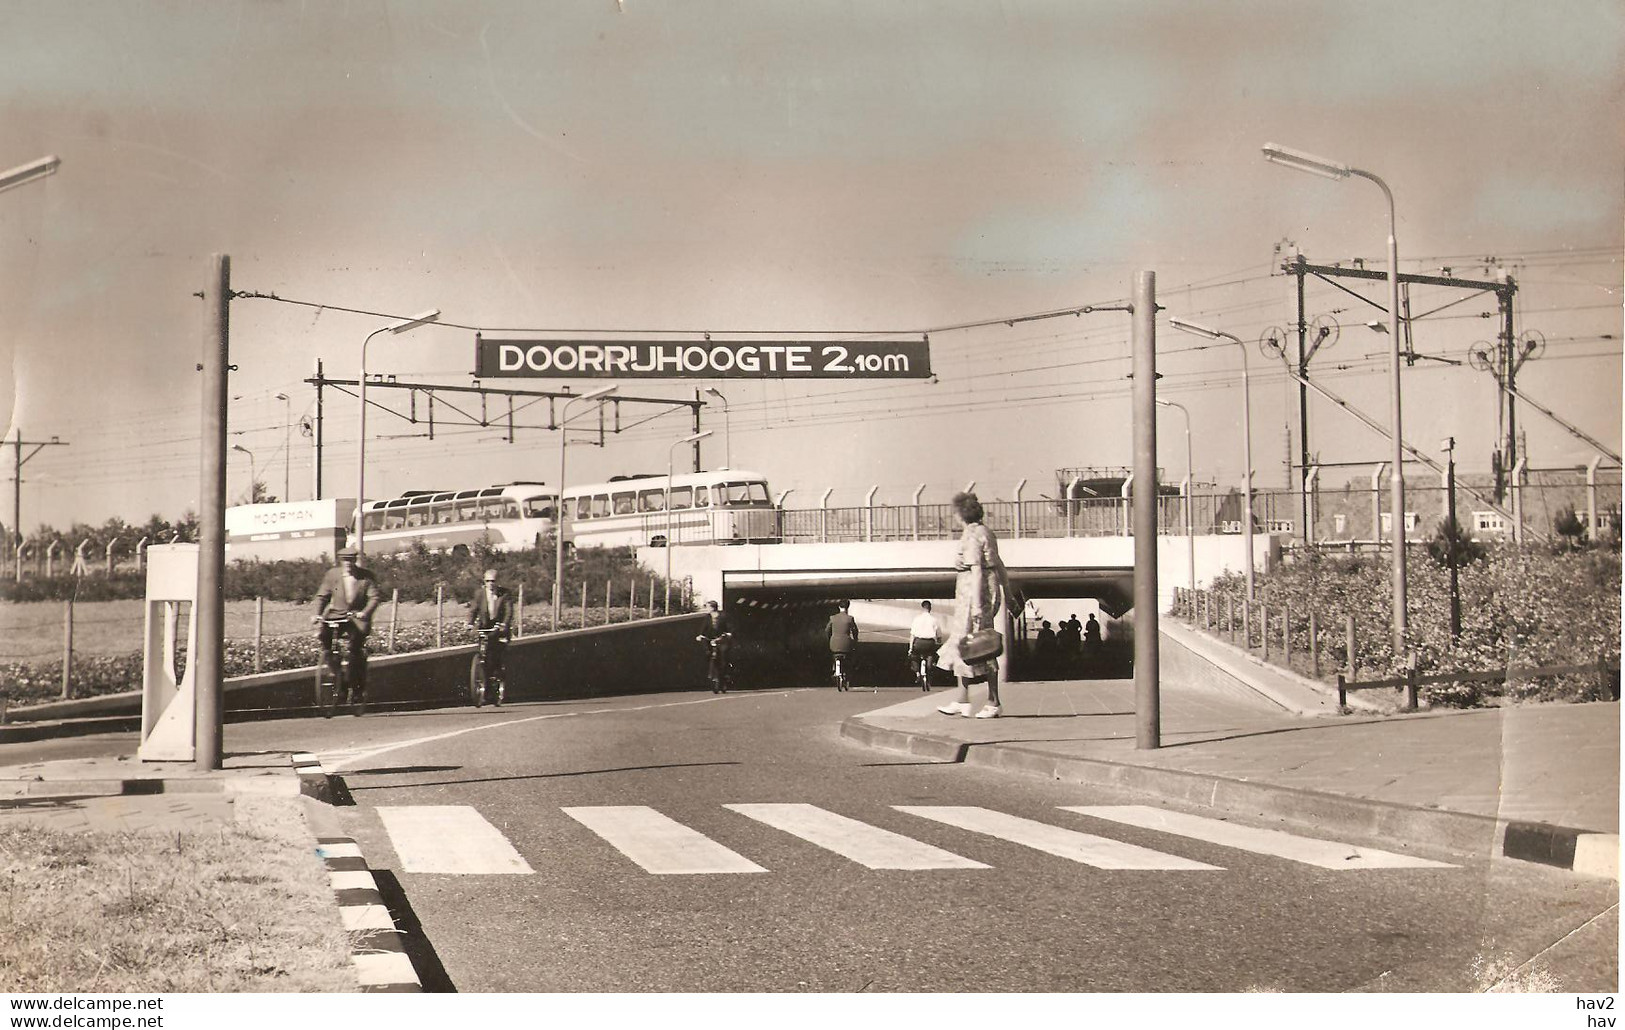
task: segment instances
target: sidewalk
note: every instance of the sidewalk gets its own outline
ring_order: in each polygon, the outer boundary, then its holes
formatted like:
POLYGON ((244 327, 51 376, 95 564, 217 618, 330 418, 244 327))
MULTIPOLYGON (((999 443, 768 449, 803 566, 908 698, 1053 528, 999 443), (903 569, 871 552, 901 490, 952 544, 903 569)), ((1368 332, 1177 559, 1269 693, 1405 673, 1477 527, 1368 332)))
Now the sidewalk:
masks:
MULTIPOLYGON (((1160 748, 1137 749, 1133 680, 1018 682, 1001 687, 1002 716, 986 720, 944 716, 935 710, 954 696, 945 690, 846 719, 841 734, 868 746, 1065 781, 1118 787, 1243 814, 1294 822, 1325 832, 1364 833, 1399 841, 1426 842, 1465 852, 1517 858, 1617 879, 1619 848, 1619 706, 1614 703, 1341 716, 1315 699, 1307 684, 1273 681, 1254 693, 1227 679, 1171 675, 1165 662, 1160 690, 1160 748)), ((986 688, 973 684, 972 701, 979 710, 986 688)))

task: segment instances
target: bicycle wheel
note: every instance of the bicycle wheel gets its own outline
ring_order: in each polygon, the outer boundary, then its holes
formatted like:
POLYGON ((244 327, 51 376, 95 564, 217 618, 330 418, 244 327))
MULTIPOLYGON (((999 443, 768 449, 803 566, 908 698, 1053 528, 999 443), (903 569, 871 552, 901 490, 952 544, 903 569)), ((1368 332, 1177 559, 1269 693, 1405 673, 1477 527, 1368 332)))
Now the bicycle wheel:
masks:
POLYGON ((487 676, 485 665, 480 655, 476 654, 473 659, 471 664, 469 684, 469 699, 477 707, 483 706, 486 694, 487 676))
POLYGON ((330 654, 325 656, 317 669, 316 678, 316 700, 324 718, 331 718, 337 705, 342 682, 342 674, 334 657, 330 654))

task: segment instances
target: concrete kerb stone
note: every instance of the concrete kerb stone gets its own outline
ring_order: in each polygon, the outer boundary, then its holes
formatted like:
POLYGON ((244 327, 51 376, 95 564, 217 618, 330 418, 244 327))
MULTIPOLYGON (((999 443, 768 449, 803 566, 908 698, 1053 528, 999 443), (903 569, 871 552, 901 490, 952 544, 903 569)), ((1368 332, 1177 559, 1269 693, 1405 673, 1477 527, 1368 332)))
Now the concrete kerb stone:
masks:
POLYGON ((1421 841, 1455 853, 1505 857, 1571 870, 1580 874, 1618 879, 1619 835, 1412 806, 1121 762, 1054 754, 1030 745, 991 742, 970 744, 933 735, 878 727, 855 715, 842 722, 840 735, 868 747, 1058 781, 1124 789, 1228 812, 1287 822, 1321 831, 1365 834, 1405 847, 1421 841))
POLYGON ((37 764, 58 767, 32 773, 33 766, 14 767, 0 774, 0 797, 96 797, 171 794, 212 794, 219 793, 262 796, 296 796, 301 793, 300 782, 291 763, 248 770, 230 769, 211 772, 199 772, 189 768, 166 775, 167 770, 151 770, 155 774, 134 776, 98 775, 100 765, 106 762, 65 760, 37 764))
MULTIPOLYGON (((422 983, 406 948, 406 934, 397 927, 357 842, 341 832, 336 818, 325 804, 308 801, 305 806, 306 819, 313 836, 316 853, 325 865, 343 928, 351 939, 351 958, 363 993, 422 993, 422 983)), ((313 762, 302 763, 307 770, 313 762)), ((314 756, 298 756, 313 760, 314 756)))

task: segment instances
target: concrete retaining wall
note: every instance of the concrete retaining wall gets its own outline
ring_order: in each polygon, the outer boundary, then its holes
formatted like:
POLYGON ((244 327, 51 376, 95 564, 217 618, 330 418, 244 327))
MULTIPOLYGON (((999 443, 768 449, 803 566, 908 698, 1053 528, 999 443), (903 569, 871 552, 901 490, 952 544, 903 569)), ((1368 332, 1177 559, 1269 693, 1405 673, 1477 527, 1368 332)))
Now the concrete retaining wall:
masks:
MULTIPOLYGON (((693 640, 704 615, 685 615, 521 638, 511 642, 506 659, 509 701, 555 700, 658 692, 706 685, 706 651, 693 640)), ((418 705, 466 703, 473 644, 402 655, 373 655, 369 661, 368 704, 418 705)), ((227 679, 224 706, 228 713, 307 707, 314 704, 314 669, 306 668, 227 679)), ((141 691, 136 691, 11 709, 8 723, 140 715, 141 691)))

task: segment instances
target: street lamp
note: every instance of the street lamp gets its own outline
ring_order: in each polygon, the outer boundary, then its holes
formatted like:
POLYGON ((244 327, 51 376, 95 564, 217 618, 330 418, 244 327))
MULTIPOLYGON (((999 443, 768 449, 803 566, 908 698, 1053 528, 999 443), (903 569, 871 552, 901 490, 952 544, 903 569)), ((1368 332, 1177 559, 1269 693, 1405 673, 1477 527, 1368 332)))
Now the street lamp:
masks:
POLYGON ((28 183, 55 173, 60 165, 60 159, 54 155, 44 157, 0 173, 0 192, 28 183))
POLYGON ((1241 352, 1243 368, 1244 474, 1245 513, 1244 520, 1244 547, 1246 587, 1248 601, 1255 600, 1254 563, 1252 463, 1249 368, 1246 347, 1241 339, 1231 334, 1173 316, 1169 323, 1176 329, 1210 339, 1227 339, 1237 344, 1241 352))
POLYGON ((726 397, 717 388, 708 388, 703 392, 718 399, 723 404, 723 409, 725 436, 725 463, 727 467, 732 468, 731 457, 731 429, 729 417, 729 409, 726 397))
POLYGON ((665 539, 666 561, 665 590, 665 606, 666 614, 670 615, 671 593, 671 555, 673 544, 673 526, 671 497, 675 448, 679 446, 696 442, 714 434, 712 430, 704 430, 673 442, 668 449, 668 473, 665 492, 666 530, 665 539))
POLYGON ((359 422, 356 510, 355 525, 355 546, 359 555, 364 556, 365 457, 367 403, 366 399, 367 379, 367 348, 373 338, 381 333, 401 334, 421 325, 435 321, 440 317, 440 309, 431 309, 396 325, 383 327, 372 332, 364 340, 361 350, 358 396, 359 400, 359 422))
POLYGON ((553 594, 553 626, 555 630, 559 627, 561 617, 563 552, 565 509, 564 499, 568 416, 570 408, 576 403, 598 399, 613 393, 619 389, 619 385, 609 385, 572 398, 565 402, 558 423, 560 435, 560 454, 554 534, 555 540, 555 578, 553 594))
POLYGON ((1286 167, 1332 179, 1363 178, 1373 182, 1381 189, 1387 202, 1389 218, 1388 252, 1391 420, 1392 424, 1393 470, 1390 480, 1393 515, 1392 547, 1393 643, 1396 658, 1404 655, 1407 636, 1407 590, 1404 483, 1403 470, 1405 457, 1403 443, 1401 407, 1401 354, 1399 284, 1396 234, 1397 230, 1394 197, 1388 185, 1378 176, 1368 171, 1267 142, 1262 149, 1266 160, 1286 167))
POLYGON ((251 504, 255 502, 255 485, 257 481, 257 475, 255 469, 255 461, 253 453, 247 448, 239 444, 234 444, 230 450, 239 451, 248 455, 250 462, 250 483, 246 503, 251 504))
POLYGON ((291 399, 288 394, 280 392, 274 395, 274 399, 282 400, 285 406, 284 429, 284 453, 285 479, 282 499, 285 504, 291 500, 291 478, 290 474, 291 454, 291 399))
POLYGON ((1191 421, 1189 411, 1182 404, 1157 398, 1156 405, 1176 409, 1184 416, 1187 459, 1187 472, 1184 491, 1185 525, 1188 544, 1189 584, 1193 598, 1196 586, 1194 550, 1194 526, 1192 508, 1194 479, 1191 440, 1191 421))

